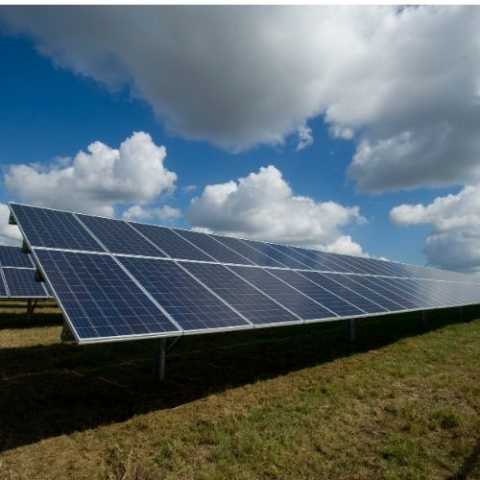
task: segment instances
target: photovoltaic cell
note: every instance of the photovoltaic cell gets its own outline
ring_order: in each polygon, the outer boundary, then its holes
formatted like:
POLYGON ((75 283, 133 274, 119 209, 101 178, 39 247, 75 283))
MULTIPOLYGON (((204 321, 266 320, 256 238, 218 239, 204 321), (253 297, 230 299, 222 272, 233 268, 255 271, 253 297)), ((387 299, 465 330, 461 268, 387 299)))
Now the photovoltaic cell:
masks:
POLYGON ((184 330, 197 330, 218 329, 233 327, 249 326, 250 324, 175 263, 170 260, 160 260, 126 257, 119 257, 120 261, 139 282, 184 330))
POLYGON ((149 256, 166 257, 162 252, 127 224, 126 222, 85 215, 78 215, 78 217, 87 227, 93 234, 110 252, 120 254, 131 254, 149 256))
MULTIPOLYGON (((289 247, 293 250, 298 254, 303 256, 309 259, 309 261, 315 264, 311 266, 316 270, 324 271, 343 272, 350 272, 350 268, 344 266, 332 260, 332 257, 322 252, 311 250, 302 249, 291 247, 289 247), (314 267, 316 263, 317 267, 314 267)), ((306 261, 302 260, 304 263, 308 263, 306 261)))
POLYGON ((285 268, 285 266, 269 256, 249 246, 244 242, 242 240, 231 237, 214 236, 215 239, 243 256, 249 260, 254 264, 259 266, 272 267, 276 267, 285 268))
POLYGON ((294 269, 309 269, 310 267, 298 260, 288 255, 283 251, 281 249, 277 249, 275 245, 249 240, 241 240, 249 246, 270 257, 284 265, 286 267, 294 269))
MULTIPOLYGON (((341 286, 346 287, 354 294, 369 300, 373 303, 378 305, 390 312, 400 311, 405 309, 403 306, 367 287, 362 281, 366 278, 358 275, 330 274, 329 273, 328 278, 333 280, 341 285, 341 286)), ((353 298, 344 290, 345 294, 341 294, 347 299, 351 297, 350 301, 354 302, 353 298)), ((358 302, 362 301, 359 297, 358 302)))
POLYGON ((405 310, 416 309, 421 308, 420 302, 407 293, 403 294, 399 294, 394 290, 391 287, 383 278, 379 277, 362 277, 362 283, 369 288, 389 299, 401 305, 405 310))
POLYGON ((98 243, 78 221, 72 213, 46 209, 42 208, 33 208, 12 203, 11 207, 27 239, 33 247, 49 247, 69 250, 98 251, 103 250, 98 243))
POLYGON ((181 230, 175 230, 175 232, 196 246, 215 260, 222 263, 228 263, 248 265, 253 264, 249 260, 232 250, 208 235, 197 232, 181 230))
POLYGON ((425 281, 412 279, 383 278, 382 280, 386 283, 392 286, 392 287, 397 293, 411 295, 415 300, 417 302, 426 308, 440 306, 447 306, 449 302, 445 299, 433 299, 427 290, 426 287, 425 281))
POLYGON ((216 264, 205 264, 189 262, 182 262, 183 266, 196 277, 248 319, 248 320, 257 325, 263 325, 301 323, 301 320, 250 285, 229 270, 224 266, 216 264))
POLYGON ((353 305, 362 311, 371 314, 385 312, 385 308, 382 306, 356 292, 355 289, 351 289, 343 284, 339 275, 325 274, 314 272, 303 272, 300 274, 307 279, 326 289, 346 301, 353 305))
POLYGON ((56 297, 67 316, 80 341, 93 341, 101 337, 117 337, 156 334, 176 334, 179 330, 144 293, 115 261, 110 255, 41 250, 37 250, 36 254, 44 272, 52 286, 56 297))
POLYGON ((15 268, 3 268, 5 279, 9 289, 10 297, 42 298, 46 298, 49 296, 45 291, 41 283, 36 281, 35 280, 35 269, 15 268))
POLYGON ((339 316, 344 316, 348 317, 352 316, 365 315, 364 311, 360 309, 336 295, 327 289, 313 282, 301 274, 293 271, 285 270, 270 270, 270 273, 274 275, 308 296, 323 305, 334 313, 339 316))
POLYGON ((0 265, 4 267, 33 268, 34 266, 31 257, 28 253, 24 253, 20 247, 4 246, 0 246, 0 265))
POLYGON ((133 227, 141 233, 156 245, 170 257, 177 259, 182 259, 206 261, 212 261, 212 258, 207 255, 169 228, 137 223, 130 223, 133 227))
POLYGON ((261 268, 240 267, 236 266, 229 268, 234 272, 261 290, 300 317, 305 320, 333 318, 337 315, 327 309, 322 305, 314 301, 309 297, 303 294, 261 268))
POLYGON ((272 244, 273 248, 278 251, 282 254, 292 259, 302 265, 301 269, 306 269, 323 270, 321 271, 330 270, 325 265, 319 262, 311 256, 305 255, 301 249, 293 248, 294 247, 272 244))
POLYGON ((3 279, 1 275, 0 277, 0 297, 7 298, 7 292, 5 286, 4 280, 3 279))

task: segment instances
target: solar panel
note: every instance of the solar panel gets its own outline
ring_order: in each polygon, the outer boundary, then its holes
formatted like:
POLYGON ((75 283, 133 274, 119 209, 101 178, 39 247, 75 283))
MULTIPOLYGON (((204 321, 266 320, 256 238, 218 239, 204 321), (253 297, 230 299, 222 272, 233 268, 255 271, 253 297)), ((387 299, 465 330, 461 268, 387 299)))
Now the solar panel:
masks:
POLYGON ((146 237, 170 257, 177 259, 184 259, 204 261, 212 261, 212 258, 205 254, 198 248, 189 242, 169 228, 137 223, 131 223, 129 224, 146 237))
POLYGON ((275 245, 249 240, 241 240, 249 246, 281 263, 286 267, 293 269, 309 269, 310 267, 302 262, 297 260, 274 246, 275 245))
POLYGON ((213 237, 197 232, 181 230, 175 230, 176 233, 190 242, 211 257, 212 259, 222 263, 226 263, 250 265, 253 264, 249 260, 214 239, 213 237))
POLYGON ((251 247, 246 243, 242 240, 231 237, 214 236, 214 238, 226 246, 232 249, 246 258, 252 263, 259 266, 272 267, 277 267, 284 268, 285 266, 271 257, 251 247))
POLYGON ((126 223, 122 221, 84 215, 77 215, 80 220, 93 234, 111 253, 140 255, 149 256, 166 257, 163 253, 150 242, 126 223))
POLYGON ((110 255, 81 253, 50 250, 35 250, 38 261, 72 329, 78 340, 86 342, 101 339, 141 336, 147 336, 152 334, 173 336, 179 333, 179 329, 166 316, 145 294, 114 259, 110 255))
POLYGON ((403 294, 397 293, 387 282, 386 284, 385 278, 379 277, 362 277, 362 283, 369 288, 400 305, 406 310, 417 309, 422 308, 421 302, 417 300, 411 295, 407 293, 403 294))
POLYGON ((7 298, 8 296, 3 276, 3 271, 2 274, 0 277, 0 297, 7 298))
POLYGON ((42 283, 35 281, 35 269, 15 268, 4 267, 3 271, 8 288, 10 298, 48 298, 49 296, 45 290, 42 283))
POLYGON ((139 282, 185 331, 221 329, 235 327, 250 326, 250 324, 231 308, 207 289, 177 264, 170 260, 160 260, 126 257, 119 257, 120 261, 139 282))
POLYGON ((22 205, 12 204, 11 209, 20 227, 25 238, 27 238, 31 246, 38 247, 51 247, 56 248, 89 251, 99 251, 100 247, 98 243, 78 221, 72 213, 53 210, 42 208, 30 208, 22 205))
POLYGON ((379 313, 384 313, 388 311, 385 307, 363 295, 355 289, 350 288, 343 283, 339 275, 325 274, 314 272, 302 272, 301 275, 310 281, 326 289, 363 312, 372 314, 379 313))
POLYGON ((301 319, 270 298, 222 265, 214 264, 207 264, 188 262, 184 262, 183 266, 197 278, 200 280, 255 325, 291 324, 298 323, 303 323, 301 319))
POLYGON ((286 270, 272 270, 269 272, 306 295, 323 305, 335 314, 341 317, 349 317, 353 316, 364 315, 366 312, 350 303, 326 288, 312 281, 307 277, 297 272, 286 270))
POLYGON ((18 247, 8 246, 0 246, 0 266, 5 267, 34 268, 34 264, 32 263, 31 256, 27 253, 22 252, 22 249, 18 247))
MULTIPOLYGON (((92 342, 155 337, 304 323, 413 310, 480 303, 480 290, 477 283, 465 276, 379 260, 334 254, 300 248, 89 216, 12 204, 11 209, 28 244, 32 248, 34 260, 49 285, 78 341, 87 343, 92 342)), ((11 273, 13 290, 21 292, 24 286, 20 277, 27 279, 32 269, 19 274, 11 273)), ((1 268, 0 293, 3 289, 8 294, 5 272, 1 268)), ((30 257, 24 256, 12 261, 23 262, 30 257)))
POLYGON ((325 270, 327 271, 332 270, 326 265, 318 261, 313 256, 305 255, 303 251, 299 249, 288 246, 277 245, 273 245, 274 249, 278 251, 301 264, 303 269, 311 269, 324 271, 325 270))
POLYGON ((363 282, 366 277, 356 275, 334 274, 330 274, 328 278, 333 280, 341 286, 346 288, 341 295, 346 299, 350 298, 354 301, 353 297, 350 296, 354 294, 358 301, 362 301, 361 298, 368 300, 374 305, 376 304, 390 312, 397 312, 406 309, 402 305, 370 288, 363 282), (351 293, 347 293, 349 289, 351 293))
POLYGON ((235 266, 229 268, 235 273, 255 286, 270 297, 274 299, 304 320, 334 318, 338 316, 316 301, 312 300, 309 296, 292 287, 267 271, 260 268, 255 268, 235 266))

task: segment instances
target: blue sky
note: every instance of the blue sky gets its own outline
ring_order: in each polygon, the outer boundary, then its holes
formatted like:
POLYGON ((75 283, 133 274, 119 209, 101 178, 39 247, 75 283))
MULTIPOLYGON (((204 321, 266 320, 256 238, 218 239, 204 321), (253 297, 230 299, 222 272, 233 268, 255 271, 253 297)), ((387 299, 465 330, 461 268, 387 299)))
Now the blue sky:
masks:
MULTIPOLYGON (((357 91, 359 81, 347 80, 357 72, 338 72, 339 93, 331 93, 335 78, 329 81, 328 55, 315 80, 326 82, 312 94, 311 106, 295 105, 295 99, 312 86, 311 78, 298 82, 302 69, 296 56, 292 67, 282 72, 282 79, 292 77, 278 97, 267 98, 276 87, 279 64, 265 68, 265 75, 247 75, 248 90, 238 79, 243 71, 233 71, 228 48, 219 52, 214 64, 205 66, 198 58, 214 54, 206 36, 204 51, 196 46, 189 55, 179 49, 177 70, 182 69, 180 81, 168 70, 173 68, 162 57, 154 75, 141 63, 130 60, 128 49, 116 51, 114 61, 90 48, 78 31, 72 44, 67 27, 62 34, 50 35, 48 26, 59 16, 68 20, 72 12, 55 10, 34 23, 38 13, 12 12, 0 7, 0 53, 2 72, 0 79, 0 160, 4 182, 0 202, 19 201, 111 214, 120 217, 133 205, 141 205, 145 221, 197 228, 353 253, 364 253, 410 263, 432 263, 445 268, 469 270, 465 263, 480 261, 475 247, 466 258, 457 258, 463 247, 458 238, 478 238, 476 231, 471 231, 472 218, 453 231, 443 225, 456 219, 454 211, 466 210, 465 219, 477 191, 464 193, 465 188, 476 189, 475 145, 452 158, 454 144, 465 139, 455 137, 455 121, 462 115, 478 115, 474 99, 457 110, 450 103, 437 111, 435 96, 425 98, 420 92, 440 89, 435 95, 458 97, 464 75, 447 79, 441 88, 431 78, 438 78, 437 51, 425 46, 424 57, 431 62, 420 79, 415 78, 419 91, 398 88, 396 96, 372 95, 372 88, 382 92, 390 74, 397 79, 401 58, 367 80, 364 93, 357 91), (177 177, 152 186, 156 193, 147 193, 119 186, 113 197, 98 185, 80 193, 78 202, 71 203, 77 192, 53 194, 47 190, 61 184, 51 171, 70 167, 77 154, 96 140, 115 150, 135 132, 147 133, 154 148, 165 146, 168 153, 154 166, 161 176, 169 172, 177 177), (217 203, 221 190, 213 188, 212 198, 203 189, 255 175, 225 200, 217 203), (301 125, 309 127, 314 143, 297 151, 301 125), (44 192, 26 184, 38 172, 48 176, 44 192), (265 181, 279 190, 258 199, 257 182, 265 181), (286 221, 281 229, 260 225, 262 216, 286 221), (441 148, 435 150, 444 124, 452 125, 441 148), (444 115, 438 131, 430 132, 431 119, 444 115), (417 108, 419 101, 425 103, 415 116, 405 113, 408 106, 417 108), (451 193, 459 208, 442 208, 451 193), (151 213, 166 205, 174 209, 172 214, 151 213), (240 104, 224 105, 235 95, 245 98, 240 104), (225 129, 207 110, 224 116, 225 129), (200 84, 215 81, 217 72, 219 85, 215 89, 200 84), (458 175, 447 168, 449 162, 458 163, 458 175), (258 110, 265 97, 275 105, 258 110), (308 197, 308 202, 301 199, 297 215, 294 197, 308 197), (82 203, 82 195, 96 195, 94 200, 82 203), (172 76, 168 84, 156 89, 168 74, 172 76), (11 170, 17 166, 35 164, 27 170, 11 170), (186 75, 198 80, 181 85, 186 75), (336 211, 326 208, 326 202, 334 202, 336 211), (336 239, 350 237, 348 246, 336 239), (255 104, 244 107, 256 93, 255 104), (268 174, 260 168, 274 165, 268 174), (268 202, 279 207, 271 212, 268 202), (62 157, 64 164, 51 165, 62 157), (258 132, 249 125, 259 123, 258 132), (451 209, 447 220, 442 212, 451 209), (247 118, 242 125, 235 118, 247 118), (251 217, 243 215, 251 207, 251 217)), ((420 49, 425 36, 448 28, 454 37, 461 13, 447 11, 436 26, 438 14, 429 20, 432 32, 420 30, 414 17, 398 20, 397 29, 407 37, 413 33, 424 37, 416 41, 420 49)), ((355 17, 354 12, 328 13, 320 12, 319 23, 325 15, 353 32, 357 24, 349 26, 345 18, 355 17)), ((116 28, 115 13, 108 9, 99 15, 98 9, 84 12, 116 28)), ((393 54, 400 47, 382 30, 377 41, 393 54)), ((365 18, 389 22, 397 14, 390 10, 376 11, 365 18)), ((214 11, 197 14, 190 12, 197 24, 208 26, 214 11)), ((215 34, 235 44, 237 32, 225 27, 215 34)), ((460 52, 467 51, 466 34, 457 33, 460 52)), ((285 21, 282 14, 278 19, 266 12, 274 27, 285 21)), ((246 20, 263 16, 257 10, 245 12, 246 20)), ((150 38, 157 52, 164 39, 150 38)), ((292 52, 283 51, 281 40, 276 49, 290 59, 292 52)), ((109 50, 98 37, 99 52, 109 50)), ((367 45, 375 56, 379 45, 367 45)), ((181 20, 179 25, 187 31, 189 22, 181 20)), ((228 25, 229 11, 220 14, 228 25)), ((410 64, 405 66, 406 76, 412 75, 410 64)), ((263 54, 272 56, 271 45, 263 54)), ((475 70, 472 83, 480 78, 475 70)), ((147 48, 139 42, 139 52, 147 48)), ((324 46, 311 43, 321 51, 324 46)))

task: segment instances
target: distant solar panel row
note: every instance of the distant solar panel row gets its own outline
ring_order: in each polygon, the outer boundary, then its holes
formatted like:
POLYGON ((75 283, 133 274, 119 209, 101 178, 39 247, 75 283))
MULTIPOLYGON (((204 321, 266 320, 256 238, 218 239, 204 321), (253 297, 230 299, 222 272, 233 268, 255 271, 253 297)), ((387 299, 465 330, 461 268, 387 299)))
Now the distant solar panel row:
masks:
POLYGON ((21 248, 17 247, 4 246, 0 246, 0 298, 46 298, 50 297, 46 289, 44 284, 35 281, 35 267, 30 255, 23 253, 21 248))
POLYGON ((336 255, 298 248, 127 222, 13 204, 11 210, 41 270, 79 342, 104 341, 155 336, 171 336, 205 332, 307 323, 405 311, 480 303, 480 286, 472 281, 452 280, 454 274, 429 269, 429 278, 414 277, 415 268, 383 261, 336 255))

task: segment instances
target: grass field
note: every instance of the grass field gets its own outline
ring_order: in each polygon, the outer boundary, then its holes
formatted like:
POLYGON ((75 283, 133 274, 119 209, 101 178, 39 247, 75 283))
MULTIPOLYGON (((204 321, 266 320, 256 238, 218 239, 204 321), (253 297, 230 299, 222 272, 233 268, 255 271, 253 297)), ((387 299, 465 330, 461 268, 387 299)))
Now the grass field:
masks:
POLYGON ((152 384, 152 341, 81 347, 60 343, 61 317, 49 303, 38 307, 31 323, 27 324, 22 302, 2 303, 0 313, 0 478, 180 479, 321 478, 434 478, 449 479, 480 478, 480 319, 480 310, 466 309, 461 319, 455 310, 432 312, 423 325, 418 313, 358 321, 356 344, 346 344, 346 325, 340 323, 184 338, 167 357, 167 380, 161 385, 152 384))

